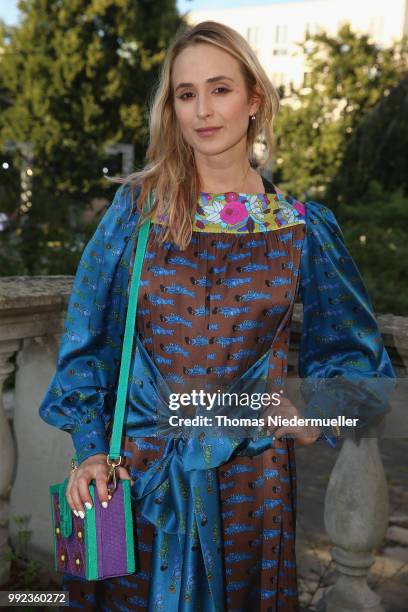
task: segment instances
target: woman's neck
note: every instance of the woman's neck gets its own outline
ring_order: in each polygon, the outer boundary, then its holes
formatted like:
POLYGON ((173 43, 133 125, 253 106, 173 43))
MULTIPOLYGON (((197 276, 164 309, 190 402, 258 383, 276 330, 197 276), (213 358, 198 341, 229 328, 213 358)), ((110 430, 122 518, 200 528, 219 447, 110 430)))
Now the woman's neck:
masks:
POLYGON ((200 191, 211 193, 221 193, 229 191, 235 191, 243 193, 264 193, 264 186, 261 175, 257 171, 252 168, 248 169, 245 176, 245 170, 241 176, 232 177, 229 172, 223 179, 222 177, 218 178, 213 176, 205 178, 201 177, 201 182, 200 191))

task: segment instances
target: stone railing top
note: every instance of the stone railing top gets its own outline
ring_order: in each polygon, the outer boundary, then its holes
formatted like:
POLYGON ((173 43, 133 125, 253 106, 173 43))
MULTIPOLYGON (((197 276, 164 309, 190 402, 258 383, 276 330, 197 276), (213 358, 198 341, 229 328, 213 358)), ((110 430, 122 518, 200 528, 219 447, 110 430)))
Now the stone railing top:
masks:
MULTIPOLYGON (((11 316, 46 312, 52 310, 56 314, 66 308, 74 276, 55 275, 53 276, 36 276, 0 277, 0 318, 6 319, 11 316)), ((408 317, 403 317, 390 314, 380 314, 377 318, 386 346, 396 352, 406 364, 408 360, 408 317)), ((298 334, 302 318, 302 305, 296 303, 293 318, 293 331, 298 334)))
POLYGON ((0 277, 0 317, 26 311, 59 310, 66 307, 71 290, 73 280, 74 276, 57 275, 53 276, 38 276, 0 277))

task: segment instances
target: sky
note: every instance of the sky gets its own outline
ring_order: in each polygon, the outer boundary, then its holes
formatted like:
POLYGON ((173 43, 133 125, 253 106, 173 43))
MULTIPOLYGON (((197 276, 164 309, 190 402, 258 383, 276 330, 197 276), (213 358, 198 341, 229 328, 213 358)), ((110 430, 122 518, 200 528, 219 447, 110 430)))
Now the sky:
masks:
MULTIPOLYGON (((228 8, 234 8, 242 6, 267 4, 282 3, 287 3, 297 1, 306 1, 304 0, 194 0, 190 1, 186 0, 177 0, 177 5, 180 12, 183 13, 189 10, 228 8)), ((18 19, 18 13, 17 6, 18 0, 0 0, 0 19, 11 25, 17 23, 18 19)))

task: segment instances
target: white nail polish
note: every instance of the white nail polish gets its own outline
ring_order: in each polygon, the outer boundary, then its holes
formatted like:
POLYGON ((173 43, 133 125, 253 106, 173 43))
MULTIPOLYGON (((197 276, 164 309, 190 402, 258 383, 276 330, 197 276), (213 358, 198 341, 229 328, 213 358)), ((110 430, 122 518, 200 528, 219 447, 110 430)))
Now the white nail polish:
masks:
POLYGON ((103 508, 107 508, 108 507, 108 503, 107 501, 103 501, 102 504, 103 508))
POLYGON ((89 510, 92 508, 92 504, 89 502, 85 502, 85 507, 89 510))
POLYGON ((84 519, 85 515, 83 511, 79 511, 79 515, 81 519, 84 519))
POLYGON ((76 514, 74 515, 78 517, 79 516, 77 511, 75 510, 73 510, 73 513, 76 514))

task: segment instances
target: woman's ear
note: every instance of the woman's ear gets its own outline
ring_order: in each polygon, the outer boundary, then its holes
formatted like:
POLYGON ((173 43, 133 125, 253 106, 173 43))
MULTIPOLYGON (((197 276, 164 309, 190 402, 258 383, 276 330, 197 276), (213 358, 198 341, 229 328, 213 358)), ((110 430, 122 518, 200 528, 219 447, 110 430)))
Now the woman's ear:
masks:
POLYGON ((258 87, 256 86, 254 91, 251 94, 249 99, 250 105, 250 115, 253 115, 257 113, 261 104, 262 100, 262 95, 258 87))

